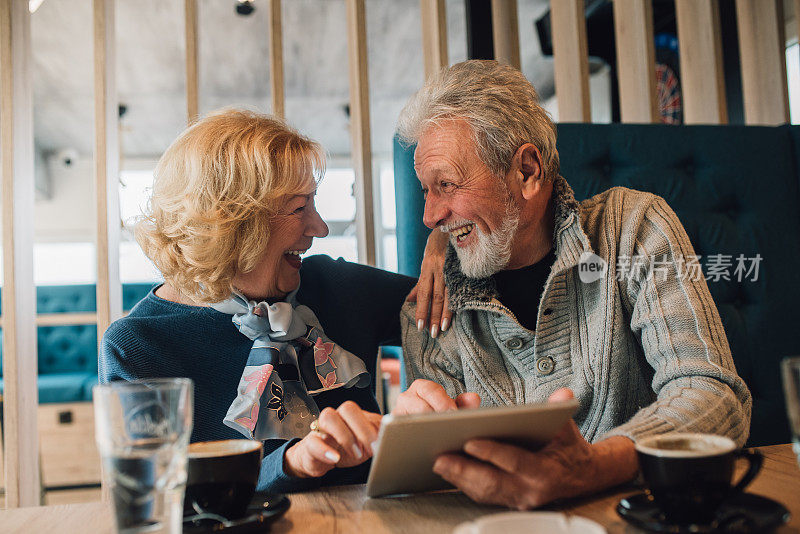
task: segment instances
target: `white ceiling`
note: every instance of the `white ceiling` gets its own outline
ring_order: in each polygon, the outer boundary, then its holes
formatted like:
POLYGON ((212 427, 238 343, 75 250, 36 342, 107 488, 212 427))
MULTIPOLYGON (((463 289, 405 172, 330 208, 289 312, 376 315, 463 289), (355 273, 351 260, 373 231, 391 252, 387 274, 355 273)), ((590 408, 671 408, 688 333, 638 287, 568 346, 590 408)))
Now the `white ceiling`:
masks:
MULTIPOLYGON (((126 157, 158 157, 186 124, 183 0, 116 0, 117 81, 119 101, 128 107, 122 122, 121 148, 126 157)), ((35 136, 37 148, 45 154, 69 148, 90 156, 93 144, 92 0, 45 0, 32 17, 35 136)), ((349 99, 345 11, 344 0, 283 0, 283 20, 286 109, 288 121, 308 135, 322 142, 331 154, 348 155, 351 148, 345 106, 349 99)), ((256 11, 247 18, 234 13, 235 0, 199 0, 200 113, 226 106, 244 106, 270 112, 267 7, 266 0, 255 0, 256 11)), ((397 115, 406 100, 422 83, 421 27, 418 0, 366 0, 373 151, 389 154, 397 115)), ((519 23, 523 70, 544 95, 552 93, 552 62, 541 56, 534 32, 534 22, 548 6, 548 0, 519 0, 519 23)), ((447 0, 450 62, 466 59, 464 0, 447 0)))

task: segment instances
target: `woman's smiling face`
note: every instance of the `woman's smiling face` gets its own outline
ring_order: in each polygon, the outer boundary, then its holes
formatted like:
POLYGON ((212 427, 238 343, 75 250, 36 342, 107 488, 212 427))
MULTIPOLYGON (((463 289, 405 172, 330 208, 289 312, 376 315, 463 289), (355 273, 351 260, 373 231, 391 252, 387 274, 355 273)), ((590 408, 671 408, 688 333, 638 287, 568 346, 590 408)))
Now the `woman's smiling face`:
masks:
POLYGON ((233 286, 251 300, 275 299, 282 298, 299 286, 300 280, 301 255, 310 248, 314 237, 324 237, 328 235, 328 228, 315 208, 314 200, 315 192, 305 195, 294 195, 289 197, 284 206, 270 221, 270 236, 266 251, 253 270, 246 273, 238 273, 233 279, 233 286))

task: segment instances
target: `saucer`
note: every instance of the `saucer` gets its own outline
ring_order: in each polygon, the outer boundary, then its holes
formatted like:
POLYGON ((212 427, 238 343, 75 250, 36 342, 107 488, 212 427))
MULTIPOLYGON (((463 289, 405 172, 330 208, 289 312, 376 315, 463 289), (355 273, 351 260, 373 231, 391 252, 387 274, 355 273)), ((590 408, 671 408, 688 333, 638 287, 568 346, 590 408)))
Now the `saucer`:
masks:
POLYGON ((223 532, 229 534, 246 534, 252 532, 266 532, 269 526, 286 512, 290 505, 290 501, 285 495, 262 492, 256 492, 249 506, 245 516, 234 520, 228 520, 224 517, 213 514, 184 515, 183 524, 183 534, 195 534, 213 532, 223 532))
POLYGON ((533 532, 545 532, 549 534, 606 534, 606 529, 594 521, 578 516, 568 516, 559 512, 506 512, 489 515, 458 525, 452 534, 525 534, 533 532))
POLYGON ((762 496, 748 493, 740 493, 721 505, 714 520, 708 524, 679 524, 667 522, 649 495, 645 493, 640 493, 622 499, 617 506, 617 512, 624 519, 633 525, 650 531, 674 534, 700 534, 716 532, 745 533, 758 533, 767 532, 788 521, 790 516, 789 511, 780 503, 762 496))

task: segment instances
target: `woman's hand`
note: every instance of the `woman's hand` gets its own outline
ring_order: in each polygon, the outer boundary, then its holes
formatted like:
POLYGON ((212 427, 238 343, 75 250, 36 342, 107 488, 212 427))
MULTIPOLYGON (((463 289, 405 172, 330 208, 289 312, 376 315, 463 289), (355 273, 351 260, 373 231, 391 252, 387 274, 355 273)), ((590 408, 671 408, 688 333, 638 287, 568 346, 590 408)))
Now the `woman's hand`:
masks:
POLYGON ((408 295, 406 301, 417 302, 416 315, 417 327, 420 331, 430 325, 430 333, 432 337, 436 337, 440 331, 447 331, 452 318, 452 313, 449 308, 443 272, 449 236, 435 228, 428 237, 421 266, 421 274, 417 284, 408 295))
POLYGON ((329 407, 321 411, 317 424, 319 430, 311 432, 285 452, 284 471, 291 476, 302 478, 320 477, 335 467, 352 467, 360 464, 373 456, 372 444, 377 440, 382 415, 363 411, 354 401, 346 401, 335 410, 329 407))

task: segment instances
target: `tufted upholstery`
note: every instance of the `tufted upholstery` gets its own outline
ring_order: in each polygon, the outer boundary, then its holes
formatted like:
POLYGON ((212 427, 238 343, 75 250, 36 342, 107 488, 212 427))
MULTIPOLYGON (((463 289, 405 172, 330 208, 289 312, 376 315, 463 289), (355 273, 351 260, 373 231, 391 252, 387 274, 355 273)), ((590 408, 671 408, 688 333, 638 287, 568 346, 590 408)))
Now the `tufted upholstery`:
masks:
POLYGON ((92 284, 84 284, 80 285, 48 286, 41 286, 37 287, 37 313, 43 313, 88 312, 96 310, 96 303, 95 286, 92 284))
MULTIPOLYGON (((85 325, 55 326, 42 326, 37 329, 38 357, 38 373, 39 401, 43 403, 54 402, 70 402, 84 400, 91 400, 91 387, 97 383, 97 333, 95 323, 85 325)), ((48 286, 37 286, 37 313, 95 312, 96 308, 95 286, 91 283, 82 285, 48 286)), ((127 310, 147 294, 153 284, 124 284, 123 289, 123 308, 127 310)), ((2 378, 2 355, 0 352, 0 394, 3 390, 2 378)))
MULTIPOLYGON (((663 197, 680 217, 698 255, 705 257, 712 254, 752 257, 759 253, 762 258, 758 281, 709 280, 710 290, 720 313, 739 374, 750 387, 754 401, 750 445, 789 442, 778 363, 783 356, 800 353, 800 338, 794 330, 795 303, 800 302, 800 287, 795 270, 800 263, 800 201, 797 158, 800 154, 800 127, 622 125, 559 124, 557 132, 562 174, 573 188, 579 201, 616 185, 652 192, 663 197)), ((395 168, 398 223, 398 252, 401 272, 417 275, 427 230, 420 222, 423 203, 413 169, 407 165, 412 151, 395 142, 395 163, 406 162, 395 168)))

